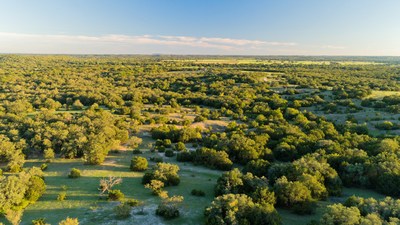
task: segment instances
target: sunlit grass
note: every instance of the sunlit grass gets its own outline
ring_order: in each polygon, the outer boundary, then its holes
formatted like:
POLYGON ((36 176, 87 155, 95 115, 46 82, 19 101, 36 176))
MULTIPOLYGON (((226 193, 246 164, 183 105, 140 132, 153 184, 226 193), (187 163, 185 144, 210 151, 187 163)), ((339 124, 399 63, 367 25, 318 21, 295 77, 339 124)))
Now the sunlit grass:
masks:
MULTIPOLYGON (((144 202, 143 211, 144 215, 135 215, 131 218, 124 221, 118 221, 119 224, 202 224, 204 208, 211 203, 214 197, 214 186, 221 172, 187 164, 176 162, 175 158, 164 158, 168 162, 177 163, 181 168, 180 174, 181 178, 181 182, 178 186, 164 188, 172 195, 183 195, 185 200, 182 205, 182 213, 181 217, 170 221, 165 221, 155 215, 155 209, 160 201, 159 197, 154 196, 141 184, 141 180, 143 173, 130 171, 129 166, 132 155, 132 151, 121 151, 109 155, 103 165, 85 165, 81 159, 56 159, 48 164, 48 168, 45 172, 45 179, 47 186, 47 191, 35 204, 28 206, 25 211, 22 224, 31 224, 32 219, 45 218, 49 224, 56 224, 67 216, 80 218, 81 224, 113 224, 117 221, 112 208, 118 203, 106 201, 104 198, 100 198, 98 189, 99 181, 102 177, 114 176, 123 178, 123 183, 115 187, 123 192, 127 198, 133 198, 138 199, 144 202), (70 179, 67 176, 71 168, 76 168, 82 171, 82 177, 75 179, 70 179), (206 197, 198 197, 190 195, 191 189, 201 189, 206 193, 206 197), (64 191, 63 187, 66 187, 67 197, 65 201, 57 201, 57 197, 60 192, 64 191)), ((45 161, 36 159, 27 161, 26 166, 39 166, 45 161)), ((143 156, 147 158, 158 155, 158 153, 152 153, 145 149, 143 156)), ((141 147, 145 148, 147 144, 153 142, 150 138, 145 138, 141 147)), ((1 218, 0 222, 5 222, 1 218)))

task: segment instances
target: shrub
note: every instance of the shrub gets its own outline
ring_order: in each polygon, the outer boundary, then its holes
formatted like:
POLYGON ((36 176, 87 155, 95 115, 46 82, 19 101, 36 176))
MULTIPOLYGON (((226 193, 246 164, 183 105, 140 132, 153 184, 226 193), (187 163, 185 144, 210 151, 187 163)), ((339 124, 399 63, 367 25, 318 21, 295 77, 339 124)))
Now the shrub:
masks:
POLYGON ((25 197, 28 201, 32 202, 36 202, 44 193, 46 189, 46 186, 44 181, 41 177, 37 176, 32 176, 29 180, 28 188, 25 194, 25 197))
POLYGON ((136 156, 132 158, 130 168, 133 171, 142 171, 147 170, 148 166, 148 162, 146 158, 138 156, 136 156))
POLYGON ((161 204, 160 204, 156 210, 156 215, 160 216, 166 219, 171 219, 179 217, 180 215, 179 209, 175 207, 169 207, 165 205, 161 204))
POLYGON ((40 168, 43 172, 44 171, 47 170, 48 166, 49 165, 45 163, 41 165, 40 168))
POLYGON ((45 218, 38 218, 40 219, 32 220, 32 224, 35 225, 49 225, 45 222, 45 218))
POLYGON ((50 148, 49 148, 45 150, 44 151, 44 158, 48 160, 54 159, 55 155, 54 150, 50 148))
POLYGON ((176 154, 171 150, 166 150, 165 152, 165 156, 168 157, 172 157, 176 154))
POLYGON ((108 193, 108 198, 106 198, 110 201, 120 201, 124 199, 125 197, 125 196, 120 190, 116 189, 117 190, 110 190, 108 193))
POLYGON ((76 218, 68 218, 70 217, 67 218, 59 223, 59 225, 79 225, 78 219, 76 218))
POLYGON ((149 172, 144 175, 142 180, 142 184, 147 184, 151 182, 151 180, 157 180, 161 181, 167 186, 171 185, 174 186, 178 185, 180 183, 180 179, 178 174, 179 168, 177 165, 168 163, 158 163, 151 169, 153 170, 149 172))
POLYGON ((183 201, 183 197, 181 196, 173 196, 173 197, 165 199, 162 203, 159 204, 157 209, 156 210, 156 215, 163 217, 165 219, 172 219, 178 217, 179 217, 180 213, 179 211, 178 204, 182 202, 183 201))
POLYGON ((194 155, 194 160, 193 158, 194 163, 204 165, 207 167, 222 170, 229 170, 232 168, 233 162, 229 159, 229 155, 226 152, 222 151, 217 151, 214 149, 204 148, 204 147, 200 149, 197 149, 194 155))
POLYGON ((165 148, 170 148, 172 145, 172 143, 170 139, 164 139, 163 142, 163 146, 167 147, 165 148))
POLYGON ((198 196, 205 196, 205 192, 201 190, 194 189, 191 191, 191 195, 198 196))
POLYGON ((151 180, 149 184, 148 182, 145 186, 145 188, 151 189, 152 190, 152 194, 155 195, 159 195, 162 191, 163 186, 164 188, 164 183, 162 181, 156 180, 151 180))
POLYGON ((174 147, 175 150, 181 152, 182 151, 186 151, 187 150, 185 144, 182 142, 178 142, 174 147))
POLYGON ((64 201, 66 199, 67 195, 68 194, 64 191, 63 191, 59 193, 57 197, 57 200, 60 201, 64 201))
POLYGON ((79 169, 73 168, 72 168, 68 176, 70 178, 77 178, 81 177, 81 171, 79 169))
POLYGON ((158 152, 163 153, 161 152, 165 152, 165 146, 156 146, 155 148, 158 152))
POLYGON ((122 219, 124 219, 130 217, 131 208, 132 207, 128 204, 122 203, 124 204, 120 204, 115 207, 114 210, 115 213, 117 218, 122 219))
POLYGON ((202 116, 196 116, 194 120, 194 122, 202 122, 208 119, 202 116))
POLYGON ((128 199, 125 203, 130 206, 133 207, 134 207, 138 206, 142 204, 142 202, 136 199, 128 199))

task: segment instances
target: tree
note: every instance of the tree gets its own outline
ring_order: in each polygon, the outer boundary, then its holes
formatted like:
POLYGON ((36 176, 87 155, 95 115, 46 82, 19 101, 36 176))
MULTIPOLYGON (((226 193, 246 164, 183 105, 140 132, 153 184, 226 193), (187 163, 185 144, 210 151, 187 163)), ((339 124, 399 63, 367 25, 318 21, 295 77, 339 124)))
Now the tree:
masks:
POLYGON ((143 171, 147 170, 148 166, 148 162, 146 158, 138 156, 136 156, 132 158, 130 168, 133 171, 143 171))
POLYGON ((150 183, 146 184, 145 187, 146 188, 151 189, 153 195, 159 195, 161 193, 163 186, 164 188, 164 183, 162 181, 156 180, 151 180, 150 183))
POLYGON ((379 152, 377 153, 384 152, 390 152, 395 153, 400 150, 400 146, 398 142, 396 140, 390 139, 384 139, 379 143, 378 150, 379 152))
POLYGON ((187 150, 185 144, 183 142, 179 142, 174 146, 176 147, 174 147, 176 151, 180 152, 185 151, 187 150))
POLYGON ((28 188, 26 184, 26 181, 22 180, 21 177, 13 176, 6 177, 2 176, 4 177, 0 177, 0 211, 5 211, 14 207, 18 206, 24 200, 25 194, 25 193, 28 188))
POLYGON ((48 148, 44 150, 44 158, 49 160, 54 159, 55 155, 54 150, 50 148, 48 148))
POLYGON ((81 110, 85 107, 84 106, 80 101, 78 98, 77 101, 76 99, 72 105, 72 109, 75 110, 81 110))
POLYGON ((321 183, 320 183, 316 177, 308 174, 303 174, 298 180, 308 188, 311 192, 311 196, 315 199, 325 200, 328 196, 328 192, 325 186, 321 183))
POLYGON ((46 186, 44 180, 40 177, 36 176, 32 176, 29 180, 28 184, 28 188, 25 194, 25 198, 29 201, 31 202, 35 202, 43 195, 46 190, 46 186))
POLYGON ((345 225, 353 225, 360 224, 361 216, 359 209, 355 207, 346 207, 340 204, 335 204, 327 206, 327 211, 323 216, 320 222, 324 225, 338 225, 336 224, 345 225))
POLYGON ((11 142, 9 138, 3 135, 0 135, 0 162, 6 162, 7 164, 7 170, 13 173, 21 171, 25 161, 25 156, 22 152, 22 149, 17 146, 14 142, 11 142))
POLYGON ((99 189, 98 189, 100 192, 100 196, 104 195, 105 193, 109 194, 108 193, 114 186, 122 183, 122 178, 115 177, 111 176, 107 177, 109 178, 103 178, 100 180, 99 189))
POLYGON ((270 162, 266 160, 262 159, 256 159, 258 160, 253 160, 249 161, 243 169, 244 174, 245 173, 249 172, 257 176, 267 176, 268 174, 268 170, 270 167, 270 162))
POLYGON ((277 200, 279 205, 286 207, 292 208, 296 213, 303 214, 309 214, 313 212, 314 206, 314 201, 311 195, 311 191, 302 183, 298 181, 293 182, 287 180, 287 178, 283 176, 277 180, 274 186, 274 190, 277 196, 277 200))
POLYGON ((206 167, 213 168, 221 170, 228 170, 232 168, 233 162, 229 159, 229 155, 226 152, 222 151, 216 151, 215 149, 211 149, 203 147, 204 148, 197 149, 193 156, 193 162, 197 164, 205 165, 206 167))
POLYGON ((126 144, 129 148, 134 149, 138 148, 140 144, 142 144, 143 141, 142 138, 140 138, 136 136, 131 136, 133 137, 130 137, 126 143, 126 144))
POLYGON ((226 194, 218 197, 214 199, 210 206, 205 209, 205 215, 206 219, 205 224, 208 225, 236 224, 243 224, 266 225, 277 225, 281 224, 281 219, 279 215, 272 205, 268 204, 263 206, 257 203, 254 203, 252 199, 246 195, 242 194, 226 194))
POLYGON ((23 211, 21 210, 13 210, 10 209, 6 210, 4 215, 9 222, 13 225, 19 225, 21 223, 21 219, 23 214, 23 211))
POLYGON ((147 184, 151 182, 151 180, 158 180, 162 182, 167 186, 171 185, 174 186, 178 185, 180 183, 180 179, 178 174, 179 168, 178 166, 173 164, 167 163, 158 163, 154 166, 153 166, 152 170, 144 175, 142 181, 143 184, 147 184))

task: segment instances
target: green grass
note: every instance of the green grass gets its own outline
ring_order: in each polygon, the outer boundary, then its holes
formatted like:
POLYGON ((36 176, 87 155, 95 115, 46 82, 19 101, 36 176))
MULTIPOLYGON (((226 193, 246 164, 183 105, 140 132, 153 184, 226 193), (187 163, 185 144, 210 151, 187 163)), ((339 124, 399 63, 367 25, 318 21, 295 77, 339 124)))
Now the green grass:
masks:
MULTIPOLYGON (((153 196, 141 183, 142 173, 133 172, 129 170, 129 165, 132 155, 132 151, 120 151, 120 153, 114 153, 107 157, 106 162, 102 165, 97 166, 89 165, 84 165, 82 161, 78 159, 69 160, 65 159, 57 159, 50 163, 48 168, 45 172, 45 179, 47 186, 47 191, 36 203, 27 207, 24 213, 23 219, 21 224, 31 224, 32 219, 45 218, 49 224, 56 224, 67 217, 77 217, 81 223, 90 225, 101 224, 132 224, 203 224, 203 212, 205 207, 210 204, 213 199, 213 189, 217 179, 221 172, 201 167, 196 167, 190 164, 179 163, 173 158, 166 158, 166 161, 179 164, 181 170, 179 173, 181 178, 181 182, 178 186, 165 188, 168 192, 170 196, 175 195, 180 195, 184 196, 184 201, 182 205, 181 216, 176 219, 166 221, 159 217, 155 216, 155 209, 160 201, 159 197, 153 196), (110 202, 99 198, 98 191, 99 180, 103 177, 114 176, 123 178, 123 183, 114 188, 119 189, 125 194, 126 198, 134 198, 143 201, 144 205, 135 209, 132 217, 122 221, 116 220, 113 208, 118 203, 114 202, 110 202), (71 168, 79 168, 82 172, 82 177, 75 179, 70 179, 66 177, 71 168), (57 201, 57 195, 61 192, 64 185, 67 186, 67 199, 64 201, 57 201), (202 190, 206 193, 206 197, 197 197, 190 194, 191 190, 196 188, 202 190)), ((26 167, 39 166, 44 162, 40 160, 28 160, 26 167)), ((146 151, 143 155, 148 158, 157 154, 146 151)), ((146 145, 150 141, 146 140, 142 146, 146 145)), ((0 222, 5 222, 3 218, 0 222)))
POLYGON ((364 98, 382 99, 383 97, 396 95, 400 95, 400 92, 398 91, 372 91, 372 93, 364 98))

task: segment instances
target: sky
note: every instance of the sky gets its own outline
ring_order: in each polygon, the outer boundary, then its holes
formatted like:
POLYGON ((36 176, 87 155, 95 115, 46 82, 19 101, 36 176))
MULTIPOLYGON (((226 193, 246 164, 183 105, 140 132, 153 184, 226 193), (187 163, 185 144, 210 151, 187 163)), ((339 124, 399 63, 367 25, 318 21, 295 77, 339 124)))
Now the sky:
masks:
POLYGON ((69 54, 192 54, 221 55, 375 55, 400 56, 400 0, 395 0, 0 0, 0 53, 69 54))

